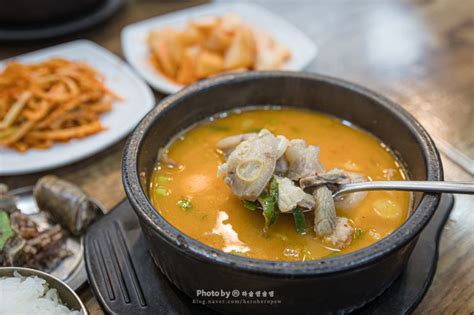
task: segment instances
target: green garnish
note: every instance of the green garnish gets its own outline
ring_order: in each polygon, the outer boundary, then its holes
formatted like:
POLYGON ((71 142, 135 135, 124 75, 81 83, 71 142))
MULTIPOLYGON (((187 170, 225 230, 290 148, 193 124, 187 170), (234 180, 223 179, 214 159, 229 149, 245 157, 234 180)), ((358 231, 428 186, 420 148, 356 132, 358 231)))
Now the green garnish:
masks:
POLYGON ((4 249, 3 248, 8 239, 9 239, 14 236, 14 233, 11 227, 10 222, 8 215, 5 211, 0 211, 0 251, 4 249))
POLYGON ((263 215, 265 218, 265 227, 268 227, 274 224, 277 220, 278 216, 278 212, 276 208, 277 203, 278 199, 278 184, 274 176, 271 181, 269 186, 268 191, 264 191, 258 198, 258 200, 262 206, 263 210, 263 215))
POLYGON ((295 208, 293 211, 294 220, 295 224, 296 231, 300 234, 305 234, 305 220, 304 215, 301 209, 299 208, 295 208))
POLYGON ((163 175, 159 175, 161 176, 158 176, 158 184, 161 185, 159 186, 164 185, 171 181, 171 178, 167 176, 163 175))
POLYGON ((359 239, 363 234, 363 230, 360 228, 356 228, 354 234, 354 239, 359 239))
POLYGON ((169 192, 167 188, 162 186, 158 186, 155 190, 156 195, 160 197, 164 197, 168 196, 169 192))
POLYGON ((187 211, 191 210, 193 206, 192 205, 191 201, 188 199, 182 199, 177 202, 177 204, 178 206, 182 208, 182 209, 187 211))
POLYGON ((244 200, 243 201, 243 206, 248 209, 252 211, 255 211, 256 210, 258 206, 255 202, 244 200))

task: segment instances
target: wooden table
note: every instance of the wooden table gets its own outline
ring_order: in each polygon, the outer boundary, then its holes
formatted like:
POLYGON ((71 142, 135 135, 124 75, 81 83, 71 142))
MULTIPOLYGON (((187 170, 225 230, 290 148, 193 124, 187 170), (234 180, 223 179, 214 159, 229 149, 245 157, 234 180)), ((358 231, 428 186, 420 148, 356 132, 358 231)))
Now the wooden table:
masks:
MULTIPOLYGON (((444 149, 456 155, 456 149, 474 159, 474 1, 424 0, 398 2, 381 0, 349 1, 319 1, 261 0, 263 6, 284 17, 309 35, 319 47, 319 54, 307 70, 339 77, 356 82, 378 91, 402 105, 420 121, 444 149)), ((422 314, 465 314, 474 312, 474 204, 474 198, 470 196, 456 196, 456 204, 442 236, 438 269, 431 287, 415 313, 422 314)), ((110 209, 125 197, 121 184, 121 156, 124 140, 98 155, 69 166, 43 173, 21 176, 0 178, 12 188, 32 184, 41 176, 47 173, 53 173, 74 182, 110 209)), ((34 43, 0 43, 0 59, 73 39, 86 38, 94 41, 122 57, 119 32, 127 24, 203 2, 199 1, 173 1, 133 0, 111 20, 93 29, 65 38, 34 43)), ((443 155, 446 180, 474 180, 472 176, 443 155)), ((103 313, 88 287, 79 292, 92 314, 103 313)), ((157 101, 164 96, 156 93, 157 101)))

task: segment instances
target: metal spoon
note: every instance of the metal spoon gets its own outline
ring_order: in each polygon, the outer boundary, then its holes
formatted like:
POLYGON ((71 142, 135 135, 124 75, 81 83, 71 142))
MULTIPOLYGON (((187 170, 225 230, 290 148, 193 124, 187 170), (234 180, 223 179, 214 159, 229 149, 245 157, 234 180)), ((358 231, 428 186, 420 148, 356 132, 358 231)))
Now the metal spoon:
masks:
POLYGON ((333 198, 343 194, 361 191, 380 190, 412 191, 439 193, 443 193, 474 194, 474 182, 446 181, 369 181, 365 182, 361 182, 337 185, 337 190, 333 194, 333 198))
MULTIPOLYGON (((382 190, 411 191, 438 193, 474 194, 474 182, 466 181, 467 182, 459 181, 364 181, 366 182, 361 182, 337 185, 337 190, 333 192, 332 196, 335 198, 343 194, 363 191, 382 190)), ((311 209, 303 209, 303 212, 311 211, 311 209)), ((257 205, 257 209, 261 209, 261 207, 257 205)), ((284 212, 290 214, 293 212, 284 212)))
MULTIPOLYGON (((337 185, 337 190, 333 192, 332 196, 335 198, 343 194, 363 191, 380 190, 412 191, 440 193, 474 194, 474 182, 450 181, 367 181, 365 182, 361 182, 337 185)), ((303 212, 312 211, 309 209, 303 209, 303 212)), ((286 213, 292 213, 291 211, 286 213)))

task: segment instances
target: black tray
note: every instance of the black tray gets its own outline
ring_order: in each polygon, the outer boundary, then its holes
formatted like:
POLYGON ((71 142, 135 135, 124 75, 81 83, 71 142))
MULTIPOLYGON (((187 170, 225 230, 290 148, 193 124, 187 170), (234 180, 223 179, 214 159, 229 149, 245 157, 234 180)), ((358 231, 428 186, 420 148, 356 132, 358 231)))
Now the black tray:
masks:
MULTIPOLYGON (((95 295, 105 312, 117 314, 216 314, 216 312, 198 304, 193 304, 191 299, 173 286, 154 265, 152 258, 149 254, 136 216, 128 201, 124 200, 110 213, 91 226, 85 236, 85 261, 90 284, 95 295)), ((371 303, 360 309, 355 311, 356 314, 404 314, 411 313, 422 299, 430 285, 435 272, 438 258, 438 242, 445 223, 448 218, 454 202, 453 196, 445 194, 442 198, 439 206, 429 224, 421 234, 405 270, 389 289, 371 303)))
MULTIPOLYGON (((27 25, 23 27, 7 27, 3 25, 0 25, 0 41, 22 41, 46 39, 65 35, 79 31, 93 26, 109 18, 121 8, 124 4, 124 0, 106 0, 104 3, 90 11, 79 15, 74 18, 61 21, 55 21, 48 23, 43 23, 35 25, 27 25)), ((57 2, 60 6, 60 1, 57 2)))

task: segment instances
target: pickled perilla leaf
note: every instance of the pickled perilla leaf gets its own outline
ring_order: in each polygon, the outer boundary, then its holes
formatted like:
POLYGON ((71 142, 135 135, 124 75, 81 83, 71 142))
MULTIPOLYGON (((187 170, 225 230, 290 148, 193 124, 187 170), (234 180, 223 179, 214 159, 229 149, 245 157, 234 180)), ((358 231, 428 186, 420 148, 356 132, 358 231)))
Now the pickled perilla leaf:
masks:
POLYGON ((11 227, 10 222, 10 220, 8 214, 4 211, 0 211, 0 250, 3 250, 3 248, 8 239, 14 236, 14 232, 11 227))

